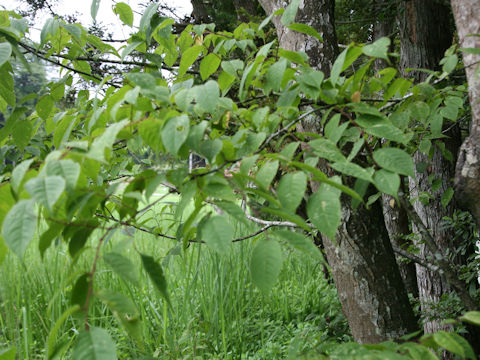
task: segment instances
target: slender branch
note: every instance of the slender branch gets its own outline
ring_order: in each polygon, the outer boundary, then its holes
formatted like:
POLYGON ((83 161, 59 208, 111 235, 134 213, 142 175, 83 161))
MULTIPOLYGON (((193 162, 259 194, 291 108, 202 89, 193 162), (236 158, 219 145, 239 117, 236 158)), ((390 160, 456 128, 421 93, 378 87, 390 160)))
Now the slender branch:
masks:
POLYGON ((410 202, 406 199, 404 194, 400 191, 399 198, 400 203, 407 213, 412 221, 417 227, 428 249, 433 255, 434 260, 442 271, 444 276, 447 281, 456 291, 465 307, 469 310, 474 310, 478 309, 478 305, 466 289, 466 285, 464 281, 460 280, 455 270, 437 245, 435 240, 428 230, 410 202))
POLYGON ((394 252, 401 256, 406 258, 424 267, 433 272, 440 273, 438 274, 443 275, 443 271, 438 266, 425 261, 419 257, 407 251, 395 246, 393 246, 393 248, 394 252))

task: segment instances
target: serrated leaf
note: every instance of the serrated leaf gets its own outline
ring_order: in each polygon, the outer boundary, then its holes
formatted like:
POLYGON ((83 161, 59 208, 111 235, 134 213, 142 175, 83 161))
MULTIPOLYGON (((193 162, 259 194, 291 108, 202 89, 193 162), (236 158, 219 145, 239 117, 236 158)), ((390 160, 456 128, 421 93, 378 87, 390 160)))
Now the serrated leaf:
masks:
POLYGON ((335 235, 338 227, 341 221, 341 207, 340 196, 341 192, 337 189, 326 184, 321 184, 319 190, 310 197, 307 203, 307 213, 311 221, 317 229, 328 236, 331 241, 335 241, 335 235))
POLYGON ((250 264, 250 270, 253 283, 265 294, 269 292, 274 285, 281 270, 283 259, 282 251, 278 242, 272 239, 262 238, 264 239, 259 240, 252 253, 250 264))
POLYGON ((322 254, 319 248, 313 243, 312 239, 308 237, 303 234, 297 232, 284 230, 280 230, 273 233, 279 236, 283 239, 287 241, 289 245, 298 250, 303 252, 308 256, 312 256, 321 262, 325 262, 322 254))
POLYGON ((382 58, 388 61, 388 50, 391 42, 389 38, 387 37, 382 37, 374 42, 373 44, 367 45, 362 48, 362 51, 365 55, 378 58, 382 58))
POLYGON ((234 232, 233 226, 223 217, 219 216, 214 216, 201 223, 200 233, 201 239, 206 242, 207 246, 221 255, 226 255, 230 247, 234 232))
POLYGON ((295 212, 296 208, 300 205, 307 187, 307 175, 303 172, 298 172, 294 173, 290 173, 283 176, 280 181, 278 186, 277 191, 278 198, 283 207, 284 207, 290 211, 295 212))
POLYGON ((0 67, 9 60, 12 53, 12 48, 10 43, 8 42, 4 42, 0 43, 0 67))
POLYGON ((268 189, 269 186, 272 181, 276 175, 279 166, 279 162, 275 160, 276 161, 269 161, 267 162, 261 167, 256 176, 256 179, 260 185, 266 189, 268 189))
POLYGON ((400 178, 398 174, 389 171, 387 170, 381 169, 374 174, 373 178, 375 185, 379 191, 391 195, 395 197, 397 196, 400 183, 400 178))
POLYGON ((114 272, 122 278, 130 282, 137 287, 139 279, 138 275, 132 262, 127 258, 115 252, 111 252, 103 255, 103 259, 108 266, 111 267, 114 272))
POLYGON ((180 61, 179 70, 179 76, 184 75, 190 67, 196 60, 202 51, 203 51, 204 47, 199 45, 195 45, 197 46, 190 47, 183 53, 180 61))
POLYGON ((3 222, 2 235, 7 246, 18 256, 22 258, 35 233, 37 218, 35 210, 35 205, 33 200, 21 200, 10 209, 3 222))
POLYGON ((63 192, 64 191, 66 182, 62 177, 58 176, 48 176, 44 178, 40 177, 34 178, 30 180, 25 184, 25 188, 35 201, 40 204, 44 206, 51 212, 55 204, 63 192))
POLYGON ((284 12, 281 18, 281 23, 285 26, 287 26, 293 23, 295 19, 298 9, 300 2, 300 0, 292 0, 288 6, 286 7, 284 12))
POLYGON ((51 161, 47 162, 45 169, 48 176, 55 175, 60 176, 64 179, 66 183, 66 188, 68 192, 74 189, 77 183, 80 173, 81 169, 79 164, 71 160, 61 160, 51 161))
POLYGON ((411 177, 415 177, 414 170, 414 166, 412 158, 409 154, 402 150, 397 148, 384 148, 374 151, 373 157, 377 164, 385 169, 398 174, 406 175, 411 177))
POLYGON ((221 59, 219 55, 212 53, 210 53, 201 61, 200 66, 200 72, 202 79, 202 80, 206 80, 211 75, 216 72, 221 63, 221 59))
POLYGON ((170 306, 171 305, 168 292, 166 279, 164 275, 163 270, 160 264, 156 262, 154 258, 148 255, 140 254, 143 266, 155 287, 159 290, 160 293, 170 306))
POLYGON ((117 360, 116 346, 112 339, 106 330, 96 327, 92 327, 88 330, 82 330, 79 334, 75 345, 73 349, 72 356, 73 360, 117 360))
POLYGON ((133 12, 129 5, 123 2, 119 2, 121 3, 116 3, 114 7, 114 12, 119 16, 121 21, 125 24, 129 26, 133 26, 133 18, 134 20, 133 12))
POLYGON ((11 187, 14 192, 18 194, 20 187, 22 181, 31 164, 34 160, 35 159, 30 159, 24 161, 15 167, 12 173, 10 181, 11 187))
POLYGON ((178 151, 183 144, 186 140, 188 136, 189 131, 190 123, 189 119, 187 115, 183 114, 183 115, 171 118, 167 122, 162 130, 161 135, 163 143, 167 151, 173 155, 177 155, 178 151))

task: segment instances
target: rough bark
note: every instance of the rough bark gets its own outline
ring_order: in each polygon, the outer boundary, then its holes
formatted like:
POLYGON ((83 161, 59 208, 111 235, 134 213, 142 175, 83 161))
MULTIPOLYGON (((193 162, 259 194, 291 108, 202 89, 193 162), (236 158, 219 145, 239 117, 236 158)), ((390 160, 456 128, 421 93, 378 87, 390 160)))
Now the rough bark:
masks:
MULTIPOLYGON (((400 67, 406 73, 406 68, 421 69, 437 69, 439 65, 439 61, 443 56, 445 51, 452 43, 452 39, 451 14, 450 9, 446 2, 441 2, 437 0, 403 0, 399 10, 400 16, 399 20, 401 41, 400 54, 400 67)), ((423 81, 427 76, 426 72, 416 71, 410 71, 406 75, 412 77, 417 81, 423 81)))
MULTIPOLYGON (((455 191, 457 200, 462 206, 470 211, 474 217, 478 227, 480 228, 480 201, 478 201, 480 194, 480 77, 477 72, 479 67, 480 58, 480 54, 473 54, 463 53, 463 60, 466 71, 472 116, 471 120, 470 133, 468 137, 461 146, 457 162, 455 178, 455 191)), ((477 0, 452 0, 451 3, 458 34, 460 48, 480 48, 480 37, 476 36, 468 36, 471 34, 480 34, 480 2, 477 0)))
MULTIPOLYGON (((391 242, 394 248, 400 249, 404 249, 410 245, 410 241, 406 239, 406 235, 410 234, 410 229, 408 217, 404 209, 397 204, 391 195, 382 194, 383 212, 386 227, 391 242)), ((374 22, 373 39, 376 40, 382 37, 390 37, 394 32, 395 23, 392 21, 391 17, 395 10, 391 8, 384 10, 385 4, 383 0, 375 0, 375 13, 378 20, 374 22)), ((413 298, 418 298, 418 289, 415 263, 406 260, 400 256, 396 256, 397 261, 402 279, 408 294, 412 294, 413 298)), ((374 63, 375 73, 388 66, 387 62, 382 59, 376 59, 374 63)), ((394 43, 392 40, 391 46, 392 48, 394 43)))
MULTIPOLYGON (((342 223, 336 237, 336 245, 323 236, 327 259, 330 265, 344 313, 348 321, 355 340, 364 343, 374 343, 398 337, 416 329, 416 322, 394 258, 393 252, 384 224, 381 209, 377 203, 369 212, 364 208, 352 210, 349 199, 342 197, 342 223)), ((334 0, 305 0, 300 2, 299 10, 295 21, 305 23, 313 27, 322 35, 324 42, 320 43, 312 38, 286 29, 281 23, 278 17, 273 19, 278 35, 280 46, 288 50, 303 51, 309 55, 311 65, 328 75, 338 50, 333 20, 334 0)), ((268 15, 286 5, 283 0, 259 0, 268 15)), ((299 125, 298 131, 321 131, 318 118, 313 117, 307 121, 299 125)), ((311 188, 315 192, 315 183, 311 188)))
POLYGON ((249 21, 251 17, 253 17, 257 15, 257 8, 256 1, 252 0, 233 0, 233 3, 237 13, 237 17, 239 21, 243 22, 247 22, 249 21))
MULTIPOLYGON (((448 5, 435 0, 409 0, 402 2, 400 17, 400 31, 401 39, 400 66, 406 77, 413 77, 416 82, 424 81, 429 74, 421 71, 407 71, 408 68, 436 70, 446 49, 451 45, 453 36, 451 29, 451 13, 448 5)), ((429 193, 434 197, 426 204, 417 200, 414 205, 415 210, 424 224, 430 229, 438 247, 445 253, 448 248, 452 246, 450 239, 454 238, 452 231, 445 230, 442 226, 442 219, 446 216, 452 217, 454 208, 451 204, 445 209, 442 205, 440 199, 443 192, 450 187, 454 172, 454 164, 450 162, 444 157, 439 149, 435 149, 431 160, 427 155, 417 152, 413 155, 415 164, 424 163, 428 164, 427 171, 420 172, 415 169, 415 178, 409 178, 409 189, 411 198, 418 198, 423 193, 429 193), (441 182, 440 190, 432 192, 432 180, 428 178, 432 175, 441 182)), ((440 301, 442 295, 452 290, 444 278, 417 264, 416 269, 419 294, 423 314, 432 315, 432 306, 440 301)), ((446 147, 455 155, 459 146, 459 131, 450 133, 451 138, 444 141, 446 147)), ((429 334, 445 328, 439 320, 427 320, 424 324, 424 331, 429 334)), ((427 259, 433 257, 420 236, 417 242, 421 259, 427 259)), ((418 234, 418 228, 413 224, 413 231, 418 234)))
POLYGON ((205 5, 203 1, 204 0, 191 0, 192 8, 193 9, 192 14, 194 18, 196 23, 209 23, 210 21, 205 5))

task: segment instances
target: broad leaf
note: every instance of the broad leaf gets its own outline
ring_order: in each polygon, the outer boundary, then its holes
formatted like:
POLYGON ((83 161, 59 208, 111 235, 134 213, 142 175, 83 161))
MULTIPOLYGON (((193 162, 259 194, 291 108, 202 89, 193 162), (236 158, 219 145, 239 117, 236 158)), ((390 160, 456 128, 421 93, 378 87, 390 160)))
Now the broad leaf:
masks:
POLYGON ((383 148, 375 151, 373 157, 377 164, 385 169, 398 174, 406 175, 411 177, 415 177, 414 170, 414 166, 413 161, 411 156, 404 151, 400 149, 396 148, 383 148))
POLYGON ((320 250, 313 242, 312 238, 307 237, 303 234, 297 232, 284 230, 280 230, 273 233, 289 243, 288 244, 294 248, 304 253, 308 256, 312 256, 318 260, 323 262, 325 261, 322 254, 320 250))
POLYGON ((279 162, 277 161, 267 161, 261 168, 258 172, 256 176, 256 180, 267 190, 269 186, 272 181, 276 175, 279 166, 279 162))
POLYGON ((312 27, 308 25, 300 23, 294 23, 290 25, 289 24, 288 28, 294 31, 302 33, 313 37, 320 41, 323 41, 322 36, 312 27))
POLYGON ((206 80, 209 76, 216 72, 221 63, 221 59, 219 55, 212 53, 210 53, 201 61, 200 66, 200 72, 202 79, 202 80, 206 80))
POLYGON ((290 173, 283 176, 280 181, 277 189, 277 193, 279 200, 283 207, 284 207, 290 211, 295 212, 296 208, 300 205, 307 187, 307 175, 303 172, 298 172, 294 173, 290 173))
POLYGON ((94 21, 96 20, 96 18, 98 11, 100 3, 101 0, 92 0, 91 7, 91 16, 94 21))
POLYGON ((169 152, 173 155, 177 155, 178 151, 183 144, 186 140, 188 136, 190 123, 187 115, 183 114, 183 115, 171 118, 167 122, 162 130, 161 135, 163 143, 168 152, 169 152))
POLYGON ((474 325, 480 326, 480 311, 469 311, 459 318, 463 321, 474 325))
POLYGON ((195 61, 203 50, 204 48, 203 46, 197 45, 187 49, 182 55, 180 62, 179 69, 179 76, 185 74, 190 67, 195 61))
POLYGON ((375 185, 379 191, 396 197, 398 193, 398 191, 400 184, 400 178, 398 174, 387 170, 381 169, 375 173, 373 178, 375 185))
POLYGON ((340 196, 341 192, 337 189, 326 184, 321 184, 319 190, 310 197, 307 203, 307 213, 311 222, 315 225, 317 229, 328 236, 331 241, 335 241, 335 235, 338 227, 341 221, 341 207, 340 196))
POLYGON ((103 259, 108 266, 112 268, 115 273, 124 279, 132 283, 133 285, 137 286, 139 281, 137 271, 136 273, 135 267, 131 261, 127 258, 115 252, 111 252, 103 255, 103 259))
POLYGON ((106 330, 96 327, 92 327, 88 330, 82 330, 78 336, 76 343, 73 349, 72 356, 73 360, 117 360, 116 346, 112 339, 106 330))
POLYGON ((33 238, 36 229, 37 217, 35 210, 35 204, 33 200, 20 200, 9 212, 6 216, 3 222, 2 233, 5 243, 16 255, 22 258, 27 247, 33 238))
POLYGON ((256 245, 252 253, 250 265, 250 270, 253 282, 263 293, 267 293, 272 289, 281 270, 283 259, 282 251, 278 242, 272 239, 262 238, 256 245))
POLYGON ((25 184, 25 188, 35 201, 40 204, 46 207, 50 213, 52 211, 54 206, 63 192, 64 191, 66 182, 62 177, 54 175, 56 176, 38 177, 34 178, 30 180, 25 184))
POLYGON ((300 0, 292 0, 288 6, 286 8, 281 18, 281 23, 285 26, 287 26, 293 23, 295 19, 298 9, 300 2, 300 0))
POLYGON ((362 51, 365 55, 373 57, 382 58, 388 61, 388 50, 391 42, 389 38, 387 37, 382 37, 373 43, 369 45, 363 46, 362 51))
POLYGON ((66 190, 70 191, 74 190, 76 186, 80 173, 80 165, 72 160, 58 160, 56 161, 51 161, 47 162, 46 167, 46 172, 48 176, 55 175, 61 176, 65 180, 66 184, 66 190))
POLYGON ((162 267, 157 263, 153 257, 144 254, 140 254, 143 266, 155 287, 159 290, 160 293, 170 306, 170 300, 167 287, 167 282, 165 277, 163 271, 162 267))
POLYGON ((10 183, 11 183, 11 187, 14 192, 18 194, 20 187, 22 181, 31 164, 34 160, 35 159, 30 159, 24 161, 15 167, 13 171, 12 172, 10 183))
POLYGON ((16 356, 16 347, 10 347, 12 348, 1 350, 0 351, 0 360, 15 360, 16 356))
POLYGON ((77 305, 83 307, 86 303, 87 298, 88 294, 89 284, 91 279, 90 274, 86 273, 80 275, 76 281, 72 289, 70 300, 71 305, 77 305))
POLYGON ((110 151, 117 136, 117 135, 128 122, 128 120, 122 120, 121 122, 115 123, 108 127, 102 135, 94 140, 91 147, 89 151, 86 155, 91 158, 98 161, 106 163, 105 153, 108 148, 110 151))
POLYGON ((133 20, 134 18, 132 10, 129 5, 123 2, 120 2, 115 4, 114 8, 114 12, 119 16, 121 21, 125 24, 129 26, 133 26, 133 20))
POLYGON ((3 42, 1 43, 0 44, 0 67, 6 62, 9 60, 12 52, 12 48, 10 43, 8 42, 3 42))
POLYGON ((53 108, 54 104, 54 98, 50 95, 46 95, 42 96, 38 101, 35 108, 38 114, 42 119, 46 120, 50 114, 53 108))
POLYGON ((226 255, 230 247, 233 236, 234 231, 233 227, 224 217, 218 216, 213 216, 201 224, 200 232, 202 241, 205 241, 208 247, 222 255, 226 255))

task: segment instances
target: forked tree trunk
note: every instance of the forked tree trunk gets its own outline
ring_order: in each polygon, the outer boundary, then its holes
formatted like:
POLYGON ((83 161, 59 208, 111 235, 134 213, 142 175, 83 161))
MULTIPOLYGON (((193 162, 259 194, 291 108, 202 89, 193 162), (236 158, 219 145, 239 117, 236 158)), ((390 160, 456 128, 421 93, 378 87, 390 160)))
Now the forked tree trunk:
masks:
MULTIPOLYGON (((325 238, 323 239, 328 261, 330 265, 341 302, 343 311, 348 321, 355 340, 364 343, 375 343, 398 337, 416 329, 416 322, 404 288, 384 224, 381 207, 376 204, 369 211, 362 207, 354 210, 350 207, 350 200, 343 196, 342 222, 336 236, 336 245, 325 238)), ((280 46, 288 50, 303 51, 309 55, 312 66, 328 74, 338 52, 334 23, 334 0, 305 0, 301 2, 295 21, 305 23, 316 29, 322 35, 324 42, 320 43, 313 38, 286 29, 281 23, 279 16, 273 19, 278 35, 280 46)), ((284 6, 285 2, 281 0, 259 0, 268 15, 284 6)), ((307 123, 302 123, 303 128, 320 131, 319 119, 312 119, 307 123)))
MULTIPOLYGON (((403 6, 400 10, 400 33, 401 39, 400 66, 406 77, 411 77, 417 82, 424 81, 429 75, 425 72, 415 70, 407 73, 407 68, 437 69, 446 49, 452 44, 451 15, 448 5, 435 0, 409 0, 402 2, 403 6)), ((453 230, 445 230, 442 225, 443 217, 452 217, 454 209, 452 204, 444 208, 441 203, 441 195, 450 187, 454 172, 454 164, 446 159, 438 148, 435 148, 431 159, 425 154, 418 152, 414 154, 414 164, 427 163, 426 170, 421 172, 415 169, 415 179, 409 178, 409 185, 410 197, 418 199, 422 193, 429 193, 434 197, 425 204, 419 200, 414 203, 414 208, 426 226, 431 230, 432 234, 443 253, 453 246, 452 240, 454 236, 453 230), (441 181, 441 187, 436 191, 432 190, 432 179, 441 181)), ((422 311, 425 315, 434 312, 432 308, 439 302, 442 295, 452 291, 444 278, 428 270, 424 266, 417 265, 417 280, 422 311)), ((448 134, 450 138, 443 141, 445 145, 455 155, 460 144, 458 131, 452 131, 448 134)), ((446 328, 441 323, 442 319, 425 321, 424 326, 425 333, 432 333, 446 328)), ((424 242, 418 239, 417 245, 420 250, 419 256, 423 259, 431 258, 432 254, 427 250, 424 242)), ((413 230, 418 233, 418 229, 413 225, 413 230)))

